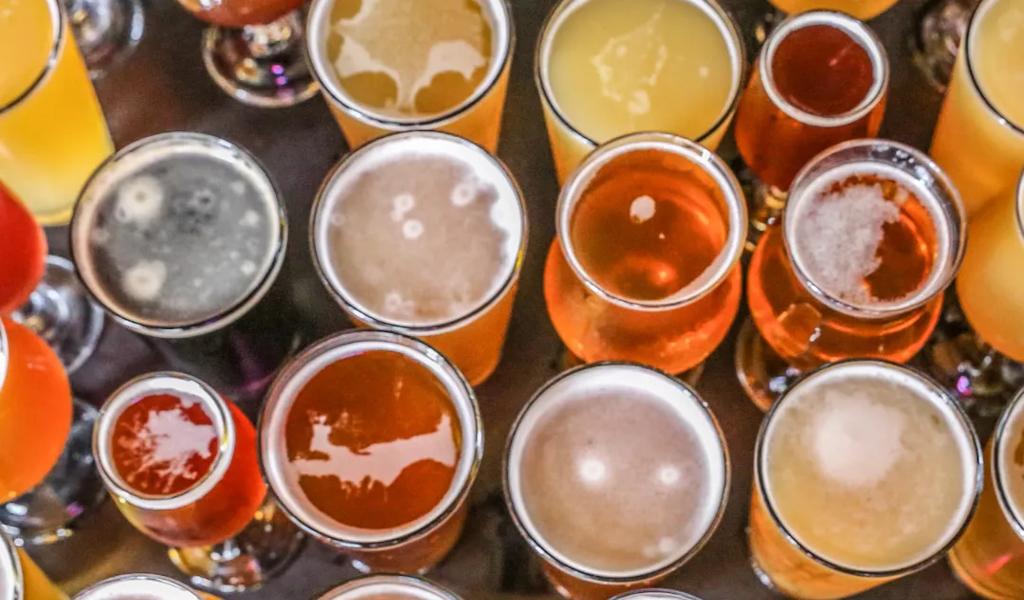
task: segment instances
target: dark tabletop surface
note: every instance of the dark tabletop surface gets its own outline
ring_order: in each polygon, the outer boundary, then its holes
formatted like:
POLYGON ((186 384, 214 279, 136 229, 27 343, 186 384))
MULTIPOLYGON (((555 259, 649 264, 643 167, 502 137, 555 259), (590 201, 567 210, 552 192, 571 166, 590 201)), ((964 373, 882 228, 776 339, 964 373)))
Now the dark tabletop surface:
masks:
MULTIPOLYGON (((171 0, 146 0, 146 32, 137 52, 96 84, 118 148, 142 137, 170 130, 194 130, 222 136, 249 148, 268 167, 287 199, 291 232, 286 263, 278 284, 291 296, 303 322, 319 337, 350 326, 318 280, 309 257, 306 234, 310 206, 318 186, 330 166, 346 151, 346 144, 320 97, 291 109, 263 110, 243 106, 223 94, 206 75, 199 56, 201 25, 171 0)), ((518 39, 498 153, 520 182, 530 209, 530 243, 503 361, 493 377, 478 389, 487 440, 483 468, 472 495, 472 510, 465 534, 451 555, 429 575, 470 599, 554 599, 538 574, 537 565, 508 520, 500 496, 500 454, 511 422, 527 398, 557 371, 560 343, 544 311, 541 276, 545 252, 553 236, 557 186, 532 75, 533 50, 541 22, 555 0, 512 0, 518 39)), ((665 584, 711 600, 771 598, 775 596, 759 584, 749 567, 745 533, 751 480, 753 442, 762 415, 743 395, 733 373, 733 346, 742 313, 729 339, 711 357, 698 389, 721 421, 733 461, 733 482, 726 516, 708 545, 665 584)), ((81 519, 79 534, 65 543, 31 552, 69 593, 100 579, 120 573, 145 571, 176 575, 161 547, 134 530, 109 502, 81 519)), ((893 65, 889 107, 882 134, 926 150, 941 98, 912 67, 908 46, 921 0, 904 0, 871 23, 887 47, 893 65)), ((72 378, 78 396, 95 404, 129 377, 162 367, 160 360, 138 337, 108 322, 99 350, 72 378)), ((311 542, 292 566, 262 590, 244 595, 253 599, 306 599, 356 574, 343 559, 326 547, 311 542)), ((952 576, 944 561, 920 573, 865 593, 861 598, 954 600, 973 597, 952 576)), ((756 19, 768 6, 763 0, 724 0, 749 39, 756 19)), ((48 230, 53 252, 66 255, 66 228, 48 230)), ((729 138, 719 151, 730 161, 736 156, 729 138)), ((753 56, 754 40, 748 39, 748 54, 753 56)))

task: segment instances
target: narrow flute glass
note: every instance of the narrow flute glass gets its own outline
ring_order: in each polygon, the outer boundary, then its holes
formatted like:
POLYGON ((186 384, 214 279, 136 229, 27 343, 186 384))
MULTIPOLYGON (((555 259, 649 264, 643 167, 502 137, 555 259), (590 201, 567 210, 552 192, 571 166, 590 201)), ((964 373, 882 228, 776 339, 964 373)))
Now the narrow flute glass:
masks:
POLYGON ((67 600, 67 596, 48 578, 24 551, 16 546, 13 540, 0 530, 0 598, 7 600, 67 600))
POLYGON ((148 574, 128 574, 110 578, 92 585, 74 596, 73 600, 137 600, 141 597, 151 600, 222 600, 218 597, 195 590, 164 576, 148 574))
POLYGON ((314 0, 309 10, 307 48, 313 71, 330 109, 352 149, 359 147, 371 140, 390 133, 427 129, 443 131, 469 139, 494 153, 497 147, 515 39, 511 8, 506 0, 436 0, 432 2, 333 0, 314 0))
POLYGON ((355 331, 329 336, 301 353, 282 370, 269 391, 260 419, 260 448, 264 475, 288 514, 308 534, 350 557, 355 568, 363 572, 422 574, 444 558, 459 539, 467 514, 467 499, 483 453, 483 435, 478 406, 471 387, 452 364, 431 347, 415 339, 382 331, 355 331))
POLYGON ((907 146, 885 140, 856 140, 833 147, 812 160, 795 180, 780 222, 768 228, 751 258, 747 295, 755 330, 747 325, 737 344, 736 367, 741 382, 753 402, 766 411, 777 395, 800 372, 843 358, 874 357, 904 363, 921 349, 934 329, 942 309, 943 292, 953 280, 964 254, 966 224, 959 196, 947 177, 927 156, 907 146))
POLYGON ((711 149, 716 148, 730 123, 740 95, 746 63, 743 42, 734 20, 713 0, 630 0, 563 0, 554 7, 542 29, 535 57, 535 80, 540 94, 558 181, 563 184, 573 170, 597 145, 627 134, 644 131, 663 131, 694 140, 711 149))
POLYGON ((694 142, 666 134, 634 134, 606 143, 588 157, 563 188, 557 207, 557 238, 551 245, 544 273, 544 290, 549 316, 569 352, 585 362, 628 360, 650 365, 677 374, 700 364, 723 340, 737 312, 742 294, 742 275, 738 264, 747 230, 746 204, 736 178, 720 158, 694 142))
POLYGON ((379 139, 346 156, 326 178, 314 204, 311 221, 311 252, 321 279, 356 326, 395 331, 422 339, 444 353, 475 386, 481 383, 496 369, 501 357, 528 237, 525 204, 519 188, 504 164, 472 142, 441 132, 409 132, 379 139))
POLYGON ((958 402, 941 385, 910 369, 878 360, 853 360, 831 364, 808 375, 790 389, 776 402, 762 423, 755 450, 754 480, 748 534, 754 570, 764 584, 784 596, 814 600, 845 598, 922 569, 942 558, 962 533, 975 508, 982 483, 982 459, 977 436, 958 402))
POLYGON ((1024 54, 1019 45, 1024 36, 1024 6, 1017 0, 983 0, 974 13, 967 28, 933 136, 930 154, 950 176, 959 189, 968 213, 972 217, 985 205, 1014 184, 1024 163, 1024 93, 1024 54))
POLYGON ((625 591, 651 586, 682 566, 700 550, 715 530, 724 512, 731 474, 726 446, 715 417, 691 387, 654 369, 631 363, 600 363, 565 372, 543 386, 522 409, 509 434, 504 463, 504 488, 507 505, 519 531, 543 560, 544 573, 559 594, 573 600, 603 600, 625 591))
POLYGON ((90 174, 113 150, 106 122, 65 15, 61 0, 34 0, 14 3, 0 12, 0 55, 19 58, 7 61, 0 77, 0 180, 24 201, 42 225, 61 225, 67 223, 79 190, 90 174))
POLYGON ((985 450, 986 460, 985 483, 978 509, 963 535, 950 552, 949 561, 957 577, 975 593, 990 600, 1012 600, 1024 596, 1024 460, 1020 452, 1024 438, 1024 390, 1021 390, 1003 413, 985 450))
POLYGON ((372 600, 384 598, 391 600, 461 600, 457 595, 433 583, 421 578, 404 575, 375 575, 358 578, 339 585, 319 596, 317 600, 372 600))

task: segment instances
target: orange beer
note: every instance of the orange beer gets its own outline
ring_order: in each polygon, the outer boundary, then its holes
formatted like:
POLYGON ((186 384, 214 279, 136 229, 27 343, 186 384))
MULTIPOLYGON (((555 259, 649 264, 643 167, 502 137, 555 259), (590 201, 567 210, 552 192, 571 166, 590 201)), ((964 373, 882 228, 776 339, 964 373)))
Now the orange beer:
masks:
POLYGON ((15 600, 66 600, 67 596, 46 576, 24 551, 16 547, 13 541, 0 530, 0 598, 15 600))
POLYGON ((738 310, 741 293, 741 274, 738 264, 747 225, 744 197, 731 171, 716 155, 695 143, 667 134, 636 134, 616 139, 593 152, 567 182, 559 199, 557 219, 558 234, 549 251, 544 278, 545 299, 552 322, 570 352, 586 362, 626 360, 647 364, 675 374, 699 365, 723 340, 738 310))

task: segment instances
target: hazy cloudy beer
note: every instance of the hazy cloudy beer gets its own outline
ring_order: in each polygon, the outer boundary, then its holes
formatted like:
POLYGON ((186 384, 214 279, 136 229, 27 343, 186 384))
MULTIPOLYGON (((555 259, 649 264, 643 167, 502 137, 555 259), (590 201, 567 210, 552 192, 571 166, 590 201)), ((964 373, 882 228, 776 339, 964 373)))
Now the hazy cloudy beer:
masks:
POLYGON ((408 576, 386 575, 378 575, 354 579, 338 586, 320 596, 318 600, 459 600, 458 596, 424 579, 408 576))
POLYGON ((809 375, 785 393, 768 414, 759 435, 755 455, 755 481, 748 532, 754 566, 763 582, 789 597, 824 600, 847 597, 922 568, 939 559, 962 532, 974 508, 981 486, 981 457, 975 432, 954 398, 938 384, 910 369, 879 360, 837 362, 809 375))
POLYGON ((735 317, 741 297, 741 272, 738 264, 747 228, 745 200, 732 172, 717 156, 694 142, 666 134, 635 134, 609 142, 590 155, 564 186, 557 207, 557 237, 551 245, 545 269, 544 293, 550 318, 569 351, 586 362, 625 360, 651 365, 670 373, 678 373, 700 364, 721 342, 735 317))
POLYGON ((986 449, 986 480, 978 509, 963 535, 950 554, 950 563, 959 579, 979 595, 994 600, 1011 600, 1024 597, 1024 390, 1022 390, 1004 412, 986 449))
POLYGON ((522 410, 510 434, 505 463, 505 492, 512 517, 529 543, 545 560, 545 573, 561 595, 577 600, 604 599, 630 589, 648 586, 682 565, 702 547, 716 527, 724 510, 729 480, 729 467, 724 441, 713 416, 692 388, 653 369, 630 363, 602 363, 566 372, 545 385, 522 410))

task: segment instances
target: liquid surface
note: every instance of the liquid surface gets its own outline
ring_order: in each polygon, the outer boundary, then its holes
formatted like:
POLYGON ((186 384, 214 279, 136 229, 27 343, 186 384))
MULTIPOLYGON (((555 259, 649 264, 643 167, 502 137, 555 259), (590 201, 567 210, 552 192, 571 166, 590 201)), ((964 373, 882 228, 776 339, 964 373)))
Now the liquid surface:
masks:
POLYGON ((707 526, 711 491, 708 461, 692 425, 683 420, 680 414, 653 393, 627 384, 567 394, 558 405, 543 414, 525 436, 519 478, 524 510, 547 545, 588 572, 618 573, 653 569, 680 557, 700 538, 707 526))
POLYGON ((1024 525, 1024 401, 1017 400, 1011 407, 1013 411, 1005 429, 1004 438, 1000 448, 1002 455, 996 458, 999 462, 997 468, 1000 470, 1007 500, 1017 522, 1024 525))
POLYGON ((482 83, 492 60, 492 30, 487 16, 477 0, 336 0, 331 13, 331 31, 327 43, 328 54, 341 87, 359 103, 388 115, 400 117, 425 117, 445 113, 467 100, 482 83))
POLYGON ((726 112, 738 80, 728 37, 710 15, 690 2, 682 0, 589 0, 568 14, 555 33, 547 57, 549 82, 558 111, 577 129, 591 139, 600 142, 634 131, 666 131, 695 139, 708 132, 726 112))
POLYGON ((84 213, 74 235, 85 239, 75 247, 85 246, 79 269, 102 303, 129 320, 165 327, 193 325, 216 317, 237 306, 258 287, 271 268, 280 236, 276 202, 271 184, 250 164, 227 151, 173 146, 169 143, 157 143, 113 164, 93 180, 83 197, 83 203, 91 201, 94 208, 84 213))
POLYGON ((792 391, 765 440, 766 490, 783 524, 801 543, 827 559, 847 567, 871 570, 893 569, 920 561, 939 550, 957 531, 970 504, 973 490, 971 475, 965 473, 966 456, 969 443, 928 396, 925 384, 876 371, 861 371, 850 375, 834 376, 826 372, 792 391))
POLYGON ((1024 87, 1024 48, 1021 43, 1024 38, 1024 4, 1017 0, 1002 0, 991 3, 991 7, 982 17, 971 40, 972 48, 972 63, 981 88, 998 110, 1020 128, 1024 130, 1024 96, 1021 92, 1024 87))
POLYGON ((47 244, 42 227, 38 224, 25 206, 8 190, 0 182, 0 314, 8 314, 27 302, 32 292, 43 276, 47 251, 47 244))
POLYGON ((460 452, 461 430, 455 408, 441 382, 425 367, 403 355, 387 351, 370 351, 333 362, 314 375, 298 392, 287 418, 285 434, 289 464, 285 474, 323 518, 353 528, 376 530, 396 528, 421 518, 438 505, 452 484, 460 452))
POLYGON ((212 420, 199 400, 170 394, 156 394, 140 398, 126 408, 117 418, 111 436, 111 452, 114 465, 121 479, 138 493, 149 496, 165 497, 175 495, 193 487, 208 474, 219 452, 219 438, 212 420))
POLYGON ((784 99, 805 112, 824 117, 837 116, 853 110, 865 99, 874 82, 872 61, 867 51, 846 31, 830 25, 810 25, 790 32, 777 46, 772 60, 771 71, 776 89, 784 99))
POLYGON ((55 44, 55 34, 52 15, 48 1, 42 0, 0 0, 0 56, 9 57, 0 73, 0 107, 6 105, 25 93, 44 72, 51 52, 55 44))
POLYGON ((601 169, 580 196, 571 224, 571 239, 576 256, 586 273, 605 290, 620 297, 637 300, 658 300, 668 298, 696 280, 711 266, 724 247, 728 232, 724 195, 715 180, 690 160, 676 154, 655 150, 638 150, 615 158, 601 169))

